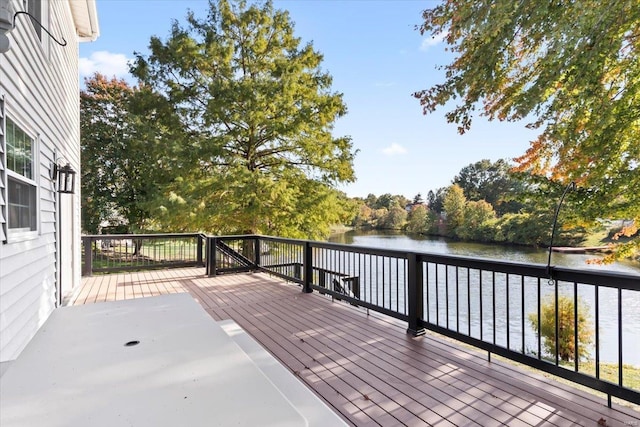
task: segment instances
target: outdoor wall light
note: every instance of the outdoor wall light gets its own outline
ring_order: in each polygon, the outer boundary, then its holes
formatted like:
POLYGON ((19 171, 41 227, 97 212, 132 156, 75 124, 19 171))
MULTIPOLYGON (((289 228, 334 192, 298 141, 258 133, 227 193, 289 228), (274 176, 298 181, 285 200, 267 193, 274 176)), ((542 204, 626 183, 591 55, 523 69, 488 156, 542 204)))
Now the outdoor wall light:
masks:
POLYGON ((76 171, 72 169, 69 163, 65 164, 67 165, 61 167, 56 164, 53 164, 50 177, 53 180, 55 180, 57 176, 58 183, 57 190, 59 193, 74 194, 75 184, 76 171))
POLYGON ((14 13, 9 0, 0 0, 0 54, 5 53, 10 49, 10 41, 8 37, 8 33, 15 28, 15 20, 17 16, 23 14, 29 16, 32 21, 36 24, 58 44, 61 46, 66 46, 67 42, 63 37, 62 42, 56 39, 36 18, 26 11, 18 11, 14 13))

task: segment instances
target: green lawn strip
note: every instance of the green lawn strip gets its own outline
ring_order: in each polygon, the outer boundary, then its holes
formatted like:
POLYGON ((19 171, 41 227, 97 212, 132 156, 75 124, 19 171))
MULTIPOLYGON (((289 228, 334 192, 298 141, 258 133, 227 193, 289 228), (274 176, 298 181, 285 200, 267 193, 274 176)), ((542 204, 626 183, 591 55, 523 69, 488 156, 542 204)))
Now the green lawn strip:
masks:
MULTIPOLYGON (((625 364, 623 367, 623 385, 624 387, 640 391, 640 367, 625 364)), ((618 364, 600 363, 600 378, 613 383, 618 383, 618 364)), ((588 361, 586 362, 581 362, 581 366, 580 371, 582 372, 595 373, 595 361, 588 361)))
MULTIPOLYGON (((499 361, 539 375, 586 392, 602 398, 606 400, 606 394, 582 385, 535 368, 492 353, 490 359, 499 361)), ((623 365, 623 383, 624 387, 640 392, 640 366, 626 365, 623 365)), ((617 364, 600 362, 600 379, 618 384, 618 373, 617 364)), ((428 332, 434 335, 445 341, 448 341, 462 347, 482 353, 487 353, 476 347, 431 331, 428 332)), ((595 360, 581 361, 579 367, 580 372, 586 375, 595 376, 595 360)), ((640 412, 640 405, 614 397, 611 398, 613 402, 620 405, 640 412)), ((573 362, 560 362, 562 367, 569 369, 573 369, 573 362)))

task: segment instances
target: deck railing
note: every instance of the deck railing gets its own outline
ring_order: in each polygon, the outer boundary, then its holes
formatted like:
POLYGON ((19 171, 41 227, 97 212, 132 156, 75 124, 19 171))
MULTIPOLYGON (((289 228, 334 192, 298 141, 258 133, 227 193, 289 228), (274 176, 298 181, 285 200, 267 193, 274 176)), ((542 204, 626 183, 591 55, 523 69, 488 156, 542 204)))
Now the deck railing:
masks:
POLYGON ((637 307, 640 302, 640 276, 625 274, 544 266, 444 255, 360 247, 347 245, 250 235, 238 236, 210 237, 207 274, 212 275, 237 271, 258 270, 267 272, 301 285, 304 292, 316 291, 407 322, 409 334, 420 335, 426 330, 431 330, 487 351, 489 358, 495 354, 570 380, 607 394, 609 406, 612 395, 640 405, 640 379, 626 360, 640 351, 640 314, 637 307), (551 309, 551 333, 540 333, 539 326, 548 322, 551 309), (239 262, 229 248, 244 258, 245 264, 239 262))
POLYGON ((97 273, 138 270, 154 268, 162 268, 188 266, 205 266, 204 247, 207 238, 200 234, 119 234, 117 235, 87 235, 82 237, 83 246, 82 269, 82 275, 87 276, 97 273))
POLYGON ((204 237, 198 234, 172 234, 168 235, 118 235, 84 236, 83 274, 136 269, 205 265, 207 275, 252 271, 264 271, 300 285, 303 292, 318 292, 407 322, 409 334, 418 335, 431 330, 487 351, 489 357, 496 354, 605 393, 610 407, 612 395, 640 405, 639 367, 640 338, 640 275, 583 270, 480 259, 456 256, 360 247, 347 245, 252 235, 204 237), (547 331, 540 333, 541 324, 546 324, 547 331))

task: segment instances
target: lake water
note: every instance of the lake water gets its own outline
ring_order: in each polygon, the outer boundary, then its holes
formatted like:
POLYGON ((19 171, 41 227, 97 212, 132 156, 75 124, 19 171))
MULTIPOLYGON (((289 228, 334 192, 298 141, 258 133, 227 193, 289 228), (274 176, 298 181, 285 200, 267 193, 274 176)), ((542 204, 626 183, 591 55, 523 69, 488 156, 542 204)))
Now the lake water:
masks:
MULTIPOLYGON (((455 255, 476 257, 496 260, 520 262, 532 264, 547 264, 548 250, 525 247, 494 245, 475 243, 450 241, 443 238, 436 238, 421 236, 411 236, 396 232, 374 231, 351 231, 344 233, 332 235, 328 240, 332 242, 369 247, 455 255)), ((616 271, 640 276, 640 262, 620 262, 607 265, 587 264, 588 260, 601 258, 603 256, 596 254, 570 254, 553 252, 551 264, 556 266, 603 271, 616 271)))
MULTIPOLYGON (((395 232, 365 231, 352 231, 334 235, 328 241, 339 243, 366 247, 465 256, 506 261, 546 265, 548 256, 548 250, 523 247, 492 245, 449 241, 445 239, 419 236, 410 236, 395 232)), ((640 291, 623 291, 623 363, 640 366, 640 291)), ((617 302, 617 291, 601 287, 599 300, 600 310, 600 357, 603 362, 617 362, 617 302)), ((577 269, 620 272, 637 276, 640 284, 640 262, 619 262, 607 265, 592 264, 586 262, 601 257, 597 254, 568 254, 553 252, 550 264, 577 269)), ((481 322, 491 333, 490 319, 481 319, 473 303, 470 312, 471 332, 479 331, 481 322)), ((595 296, 592 286, 579 288, 579 297, 587 303, 593 320, 595 314, 594 306, 595 296)), ((537 310, 536 286, 525 287, 526 313, 537 310)), ((511 326, 510 338, 511 342, 522 342, 522 326, 521 316, 517 315, 511 326)), ((525 327, 525 347, 529 349, 537 349, 537 337, 528 323, 525 327)), ((501 345, 506 344, 506 325, 497 325, 496 342, 501 345)), ((518 307, 521 296, 519 287, 515 286, 510 298, 513 307, 518 307)), ((466 325, 468 307, 460 306, 460 324, 466 325)), ((438 315, 443 316, 443 308, 438 314, 435 307, 429 307, 429 314, 432 320, 438 315)), ((501 313, 507 309, 507 304, 499 302, 495 309, 501 313)), ((473 301, 480 297, 477 289, 470 289, 473 301)), ((553 292, 553 287, 544 285, 542 295, 553 292)), ((450 310, 450 324, 456 324, 455 312, 450 310)), ((560 292, 572 292, 567 284, 566 289, 561 286, 560 292)), ((460 295, 460 301, 466 301, 466 295, 460 295)), ((488 293, 483 298, 492 298, 488 293)), ((440 301, 447 300, 445 294, 440 301)))

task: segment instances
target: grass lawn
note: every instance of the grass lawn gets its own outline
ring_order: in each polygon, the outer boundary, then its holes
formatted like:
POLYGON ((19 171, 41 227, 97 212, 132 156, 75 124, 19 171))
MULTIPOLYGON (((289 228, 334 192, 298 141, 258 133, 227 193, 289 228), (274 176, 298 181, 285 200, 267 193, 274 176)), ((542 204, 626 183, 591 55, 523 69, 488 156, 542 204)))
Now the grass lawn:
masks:
MULTIPOLYGON (((640 391, 640 367, 626 364, 623 367, 623 383, 624 387, 634 389, 640 391)), ((618 368, 617 364, 601 363, 600 364, 600 379, 608 381, 617 384, 618 382, 618 368)), ((580 372, 594 376, 595 376, 595 361, 592 360, 580 362, 580 372)), ((573 362, 562 362, 561 365, 569 369, 573 369, 573 362)))
POLYGON ((101 248, 98 247, 94 248, 94 256, 92 262, 93 269, 113 268, 124 267, 140 267, 171 263, 186 262, 196 261, 197 255, 197 242, 190 240, 183 240, 175 239, 164 241, 142 239, 142 245, 139 249, 139 253, 134 255, 135 250, 133 240, 129 239, 117 240, 113 239, 108 246, 101 248))
POLYGON ((618 240, 613 240, 610 235, 613 229, 607 228, 603 228, 603 229, 592 233, 587 235, 585 239, 579 246, 584 247, 589 247, 604 246, 610 243, 626 243, 633 238, 621 236, 618 240))

